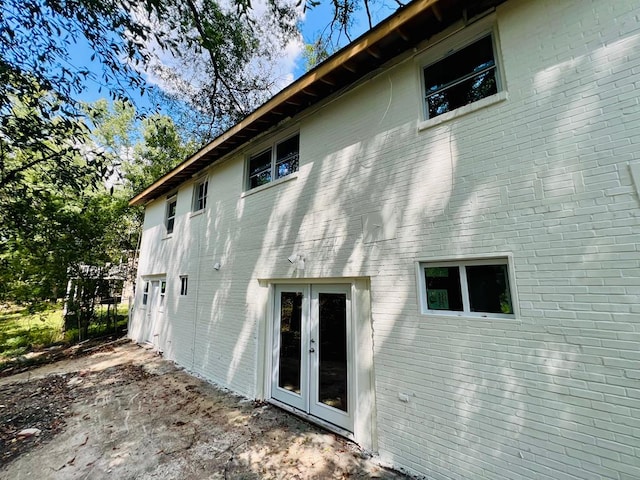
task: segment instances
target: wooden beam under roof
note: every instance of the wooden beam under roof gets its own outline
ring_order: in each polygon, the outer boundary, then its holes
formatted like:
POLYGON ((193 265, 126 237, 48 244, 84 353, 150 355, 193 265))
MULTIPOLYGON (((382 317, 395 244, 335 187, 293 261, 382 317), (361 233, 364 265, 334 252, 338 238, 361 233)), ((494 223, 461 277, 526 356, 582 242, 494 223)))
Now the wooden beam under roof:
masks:
POLYGON ((382 54, 376 49, 372 47, 368 47, 366 51, 368 54, 377 59, 380 59, 382 56, 382 54))
POLYGON ((347 70, 352 73, 356 73, 357 72, 356 68, 352 67, 349 63, 345 63, 341 65, 342 68, 347 70))
POLYGON ((443 16, 438 4, 435 4, 431 6, 431 8, 435 16, 439 22, 442 22, 443 20, 443 16))
POLYGON ((335 86, 336 85, 335 81, 332 80, 325 77, 321 78, 320 77, 319 81, 326 84, 331 86, 335 86))
POLYGON ((405 42, 409 42, 410 41, 410 37, 404 32, 402 28, 397 28, 395 31, 401 39, 405 41, 405 42))

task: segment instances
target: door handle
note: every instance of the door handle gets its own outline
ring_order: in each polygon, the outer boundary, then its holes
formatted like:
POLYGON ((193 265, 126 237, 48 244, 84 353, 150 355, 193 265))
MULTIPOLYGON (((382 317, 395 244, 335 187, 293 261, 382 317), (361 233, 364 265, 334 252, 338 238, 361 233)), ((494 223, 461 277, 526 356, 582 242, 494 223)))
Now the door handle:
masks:
POLYGON ((313 347, 309 349, 310 354, 311 353, 314 353, 315 351, 315 347, 314 349, 313 347))

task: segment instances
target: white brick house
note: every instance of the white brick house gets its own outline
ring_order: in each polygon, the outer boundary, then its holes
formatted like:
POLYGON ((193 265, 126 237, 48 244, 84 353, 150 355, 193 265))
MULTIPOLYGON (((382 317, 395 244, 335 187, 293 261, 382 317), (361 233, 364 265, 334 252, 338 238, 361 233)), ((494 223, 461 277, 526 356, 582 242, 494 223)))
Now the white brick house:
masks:
POLYGON ((639 479, 640 470, 640 3, 630 0, 510 0, 504 1, 418 0, 317 67, 131 201, 146 206, 136 294, 129 336, 151 343, 182 366, 248 397, 266 399, 346 435, 397 467, 435 479, 639 479))

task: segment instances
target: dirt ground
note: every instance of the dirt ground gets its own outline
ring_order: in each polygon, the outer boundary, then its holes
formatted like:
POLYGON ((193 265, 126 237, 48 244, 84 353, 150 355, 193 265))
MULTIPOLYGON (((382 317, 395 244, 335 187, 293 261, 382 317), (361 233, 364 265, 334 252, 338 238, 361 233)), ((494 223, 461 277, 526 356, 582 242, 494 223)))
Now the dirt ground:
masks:
POLYGON ((398 479, 407 477, 383 468, 346 440, 322 430, 272 406, 254 402, 235 396, 188 374, 146 349, 125 341, 121 341, 83 357, 58 361, 33 370, 0 379, 0 479, 20 480, 25 479, 248 479, 373 478, 398 479), (29 435, 24 429, 37 429, 36 434, 29 435))

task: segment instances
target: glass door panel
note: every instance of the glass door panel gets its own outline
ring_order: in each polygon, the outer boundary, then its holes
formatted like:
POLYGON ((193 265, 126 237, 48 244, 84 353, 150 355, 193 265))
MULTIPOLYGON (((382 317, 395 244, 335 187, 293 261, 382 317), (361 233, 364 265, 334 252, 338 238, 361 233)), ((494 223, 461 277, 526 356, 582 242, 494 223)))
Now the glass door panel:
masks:
POLYGON ((276 287, 272 356, 273 360, 273 366, 271 382, 272 386, 272 397, 301 410, 306 411, 308 400, 308 357, 306 346, 308 342, 306 325, 308 314, 308 286, 289 286, 284 285, 276 287))
POLYGON ((303 296, 302 292, 281 292, 280 303, 280 323, 279 376, 278 385, 282 388, 300 394, 301 376, 302 318, 302 300, 303 296))
POLYGON ((313 285, 311 295, 310 328, 310 341, 311 349, 309 383, 309 412, 315 416, 350 431, 353 427, 353 418, 350 394, 352 355, 349 341, 351 316, 350 285, 313 285))
POLYGON ((322 403, 346 412, 347 408, 347 381, 348 377, 347 362, 346 295, 342 293, 318 293, 319 323, 318 328, 319 336, 318 341, 319 349, 318 354, 319 358, 318 367, 319 382, 318 399, 322 403))

